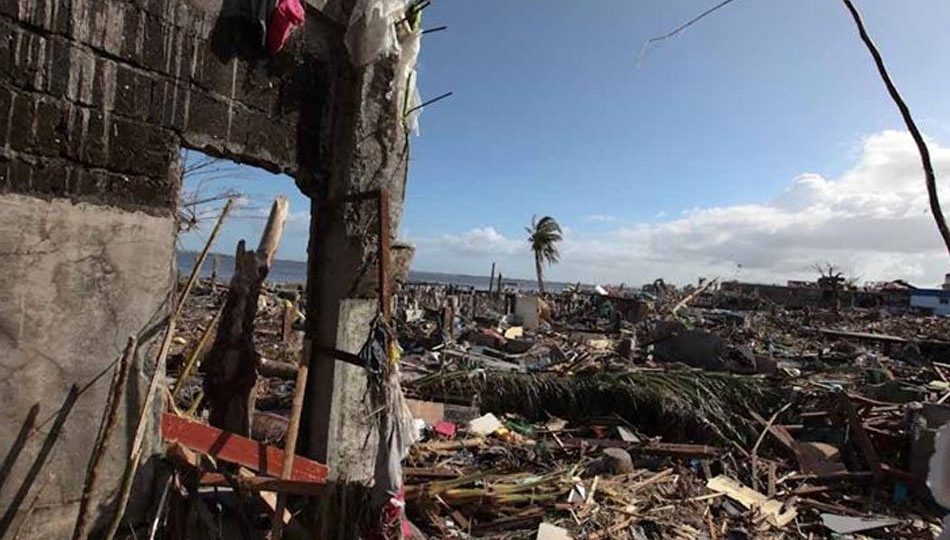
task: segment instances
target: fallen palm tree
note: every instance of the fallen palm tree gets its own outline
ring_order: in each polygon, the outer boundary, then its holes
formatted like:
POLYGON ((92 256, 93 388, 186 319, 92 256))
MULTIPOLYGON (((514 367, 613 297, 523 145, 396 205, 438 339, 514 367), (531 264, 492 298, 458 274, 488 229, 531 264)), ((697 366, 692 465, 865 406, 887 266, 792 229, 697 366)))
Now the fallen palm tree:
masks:
POLYGON ((767 415, 781 400, 781 393, 763 377, 685 370, 638 370, 569 376, 550 373, 526 373, 485 370, 441 372, 419 379, 408 385, 408 389, 420 398, 451 402, 476 402, 483 412, 514 413, 537 419, 548 414, 573 419, 609 414, 618 414, 648 433, 675 440, 735 442, 746 448, 757 437, 763 427, 753 418, 757 415, 767 415))

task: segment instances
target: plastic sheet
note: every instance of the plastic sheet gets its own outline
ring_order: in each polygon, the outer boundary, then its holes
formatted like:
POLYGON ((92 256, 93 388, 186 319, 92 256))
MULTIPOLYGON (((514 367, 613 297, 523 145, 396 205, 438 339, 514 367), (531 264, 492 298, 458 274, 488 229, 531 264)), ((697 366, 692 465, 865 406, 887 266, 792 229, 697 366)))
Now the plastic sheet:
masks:
POLYGON ((404 0, 359 0, 352 12, 344 40, 351 61, 355 66, 360 67, 373 63, 383 57, 400 53, 400 44, 397 36, 395 23, 404 17, 407 4, 404 0))
POLYGON ((405 0, 359 0, 352 13, 344 40, 350 59, 354 66, 363 67, 388 56, 399 55, 392 90, 387 97, 397 100, 397 109, 407 129, 414 133, 418 133, 421 98, 418 88, 416 66, 421 44, 422 29, 411 26, 406 18, 406 10, 410 3, 405 0))

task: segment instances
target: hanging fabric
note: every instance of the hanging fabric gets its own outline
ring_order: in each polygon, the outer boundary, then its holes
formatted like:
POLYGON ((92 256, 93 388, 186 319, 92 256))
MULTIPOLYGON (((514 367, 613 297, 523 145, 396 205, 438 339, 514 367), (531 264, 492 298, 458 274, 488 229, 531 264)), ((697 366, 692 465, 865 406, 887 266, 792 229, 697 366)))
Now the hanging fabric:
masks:
POLYGON ((305 17, 305 12, 300 0, 278 0, 277 4, 271 13, 267 30, 267 36, 266 43, 268 51, 272 55, 276 54, 282 49, 289 38, 294 28, 303 24, 305 17))
POLYGON ((405 400, 399 381, 399 363, 401 352, 392 329, 377 317, 372 326, 369 337, 359 354, 367 371, 370 404, 376 415, 379 440, 377 450, 373 489, 372 504, 380 510, 379 527, 369 538, 391 538, 394 531, 399 536, 405 536, 409 526, 404 514, 405 496, 401 463, 408 453, 410 447, 415 441, 416 434, 412 424, 412 415, 405 400))

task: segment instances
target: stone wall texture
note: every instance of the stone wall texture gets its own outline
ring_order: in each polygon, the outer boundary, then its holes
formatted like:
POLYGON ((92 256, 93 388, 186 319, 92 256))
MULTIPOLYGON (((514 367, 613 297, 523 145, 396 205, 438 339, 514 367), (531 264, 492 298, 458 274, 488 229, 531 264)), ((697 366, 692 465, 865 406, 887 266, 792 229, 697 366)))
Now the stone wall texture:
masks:
POLYGON ((329 88, 326 65, 342 30, 315 14, 276 58, 262 58, 240 52, 240 36, 218 21, 221 0, 0 0, 0 192, 23 193, 46 198, 59 197, 165 214, 175 207, 178 188, 174 169, 181 145, 295 176, 301 166, 319 170, 322 131, 329 88))

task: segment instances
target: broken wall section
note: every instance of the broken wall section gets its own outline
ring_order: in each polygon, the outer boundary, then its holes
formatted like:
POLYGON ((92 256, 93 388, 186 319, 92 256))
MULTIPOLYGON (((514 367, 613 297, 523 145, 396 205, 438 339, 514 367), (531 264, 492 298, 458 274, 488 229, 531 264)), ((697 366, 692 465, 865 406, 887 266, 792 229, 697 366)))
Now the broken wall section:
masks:
MULTIPOLYGON (((226 46, 235 35, 219 23, 220 0, 1 0, 0 5, 0 259, 0 452, 7 452, 33 404, 40 404, 40 421, 55 413, 71 384, 84 385, 111 366, 130 335, 139 335, 144 349, 160 331, 174 293, 175 216, 180 186, 178 154, 182 145, 293 176, 311 186, 324 179, 332 63, 343 55, 342 30, 332 13, 342 13, 335 3, 324 12, 308 11, 306 23, 277 57, 266 60, 226 46)), ((86 466, 108 390, 107 375, 80 396, 56 444, 12 526, 19 527, 29 502, 39 493, 33 514, 20 537, 68 537, 74 522, 86 466)), ((143 352, 136 362, 114 436, 99 474, 101 490, 93 507, 111 502, 127 457, 154 356, 143 352)), ((0 509, 10 509, 40 448, 49 423, 27 442, 9 478, 0 487, 0 509)))

